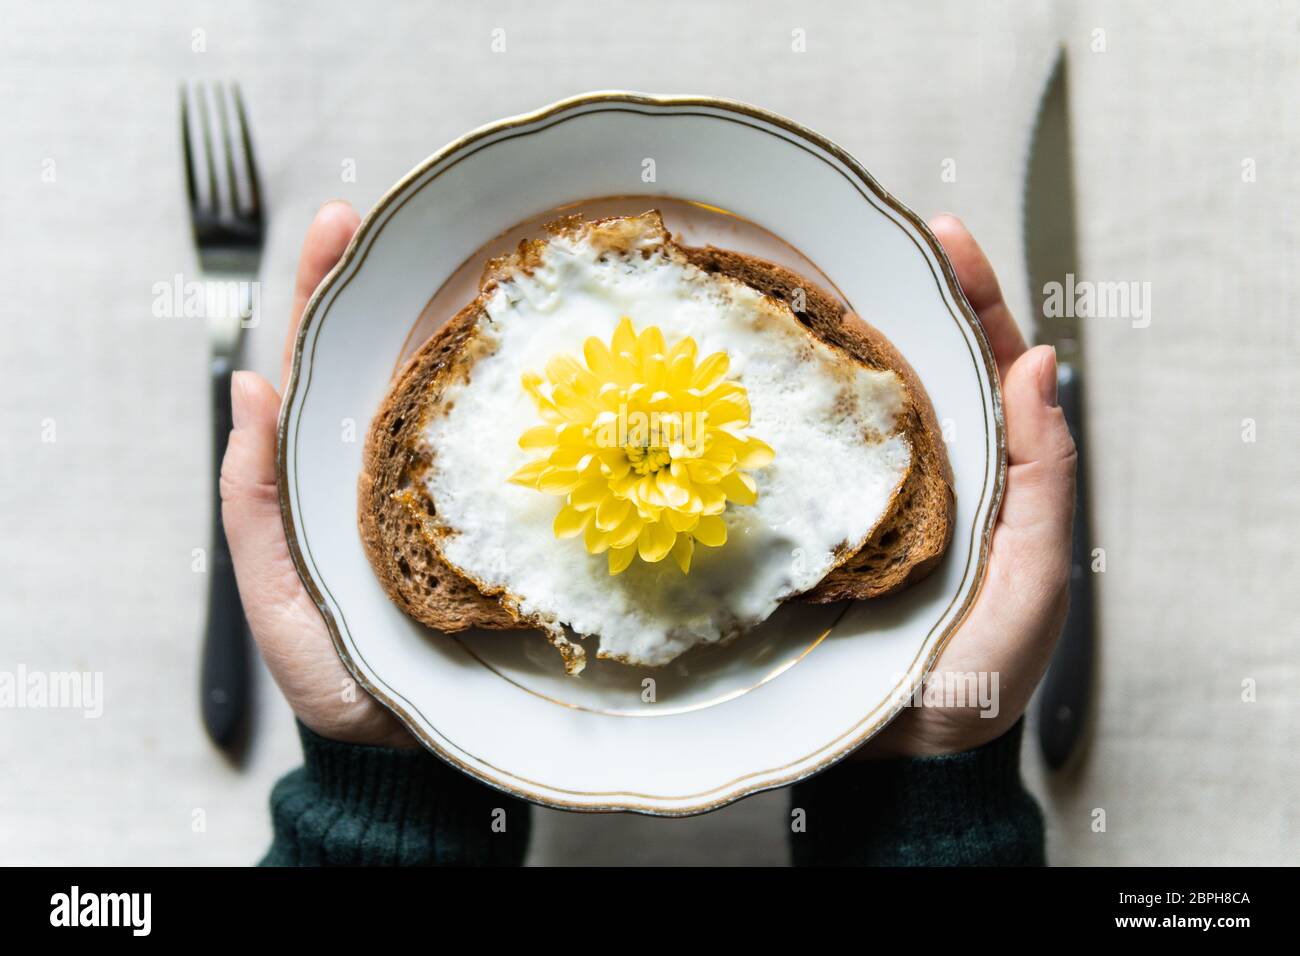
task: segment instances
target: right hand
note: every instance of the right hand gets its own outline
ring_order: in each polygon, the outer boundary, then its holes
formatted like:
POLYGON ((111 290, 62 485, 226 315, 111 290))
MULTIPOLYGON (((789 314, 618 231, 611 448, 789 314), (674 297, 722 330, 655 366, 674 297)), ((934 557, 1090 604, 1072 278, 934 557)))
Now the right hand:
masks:
POLYGON ((993 535, 984 583, 969 616, 952 636, 927 680, 943 680, 944 673, 998 675, 997 716, 987 717, 976 706, 956 707, 928 706, 908 708, 857 753, 865 757, 921 756, 953 753, 978 747, 999 737, 1020 718, 1045 671, 1064 624, 1068 594, 1077 455, 1074 443, 1056 399, 1057 368, 1054 349, 1042 345, 1029 350, 1005 303, 991 265, 964 225, 952 216, 940 216, 929 224, 951 260, 962 288, 986 333, 1001 376, 1008 449, 1008 467, 1004 496, 993 535))

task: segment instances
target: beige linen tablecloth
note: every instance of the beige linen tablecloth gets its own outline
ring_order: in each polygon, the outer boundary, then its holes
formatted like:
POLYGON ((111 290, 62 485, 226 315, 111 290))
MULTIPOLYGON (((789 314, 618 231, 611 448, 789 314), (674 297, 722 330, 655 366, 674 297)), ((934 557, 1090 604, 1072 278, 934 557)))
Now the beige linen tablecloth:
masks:
MULTIPOLYGON (((1294 528, 1300 523, 1296 278, 1300 63, 1296 3, 893 3, 311 4, 298 13, 264 3, 23 4, 0 2, 0 442, 0 670, 101 671, 103 716, 56 710, 0 709, 0 863, 250 863, 268 844, 268 788, 299 759, 289 711, 263 674, 255 744, 248 767, 234 771, 207 745, 197 717, 196 678, 205 589, 190 553, 207 542, 210 491, 205 329, 197 321, 153 318, 154 283, 194 273, 175 130, 177 79, 236 77, 244 84, 273 215, 264 264, 262 325, 251 335, 251 366, 276 375, 301 232, 322 200, 343 196, 364 210, 417 161, 467 128, 591 88, 730 95, 787 114, 840 142, 919 213, 959 212, 985 245, 1018 312, 1027 304, 1019 223, 1022 170, 1035 103, 1058 40, 1070 47, 1083 273, 1097 280, 1151 282, 1151 325, 1101 320, 1088 326, 1090 441, 1098 542, 1108 557, 1098 590, 1103 641, 1100 709, 1089 759, 1071 775, 1049 780, 1027 742, 1027 774, 1048 815, 1054 863, 1295 863, 1300 837, 1294 528), (504 30, 505 52, 491 51, 495 29, 504 30)), ((778 792, 688 822, 537 812, 533 862, 784 862, 786 799, 778 792)))

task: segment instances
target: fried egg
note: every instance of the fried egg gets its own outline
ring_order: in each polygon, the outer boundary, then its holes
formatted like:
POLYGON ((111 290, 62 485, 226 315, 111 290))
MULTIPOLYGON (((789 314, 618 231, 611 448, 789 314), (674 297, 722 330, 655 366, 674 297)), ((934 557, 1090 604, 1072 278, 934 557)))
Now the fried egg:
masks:
MULTIPOLYGON (((598 642, 597 657, 650 667, 665 665, 693 647, 726 642, 769 617, 782 601, 812 588, 868 539, 909 471, 912 452, 900 422, 908 397, 897 373, 866 368, 812 334, 786 305, 736 280, 695 268, 669 239, 655 214, 560 230, 521 266, 494 277, 475 331, 476 353, 464 377, 448 387, 425 432, 433 461, 424 478, 442 532, 437 545, 446 562, 529 621, 562 636, 598 642), (519 439, 539 426, 538 402, 525 386, 556 356, 582 356, 591 338, 611 343, 623 321, 661 332, 666 351, 689 336, 701 357, 724 353, 728 380, 748 398, 744 431, 774 452, 751 470, 753 504, 728 501, 720 517, 725 526, 725 544, 695 548, 686 573, 675 560, 633 560, 615 574, 608 553, 591 553, 579 537, 557 537, 557 520, 566 499, 510 480, 536 457, 519 439)), ((639 468, 671 467, 672 453, 665 447, 653 461, 644 449, 631 449, 639 468)))

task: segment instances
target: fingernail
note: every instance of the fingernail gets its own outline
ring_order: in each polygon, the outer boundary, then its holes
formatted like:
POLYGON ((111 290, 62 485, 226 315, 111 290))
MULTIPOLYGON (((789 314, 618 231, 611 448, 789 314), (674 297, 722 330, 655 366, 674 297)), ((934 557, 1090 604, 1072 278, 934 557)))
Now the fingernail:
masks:
POLYGON ((232 424, 235 429, 241 428, 246 422, 249 414, 247 402, 248 390, 248 377, 251 373, 244 371, 235 371, 231 379, 231 398, 232 424))
POLYGON ((1045 357, 1040 365, 1038 386, 1039 385, 1041 399, 1046 406, 1056 407, 1058 403, 1058 376, 1056 348, 1049 346, 1050 354, 1045 357))
POLYGON ((332 198, 323 203, 319 208, 318 213, 329 206, 337 204, 349 205, 348 200, 341 198, 332 198))

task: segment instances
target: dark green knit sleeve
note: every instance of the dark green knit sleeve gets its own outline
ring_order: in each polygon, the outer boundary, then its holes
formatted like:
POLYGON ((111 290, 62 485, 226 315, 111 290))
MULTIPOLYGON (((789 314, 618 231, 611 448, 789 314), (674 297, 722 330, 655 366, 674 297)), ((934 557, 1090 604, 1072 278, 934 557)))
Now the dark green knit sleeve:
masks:
POLYGON ((791 838, 794 865, 923 866, 1040 866, 1046 864, 1042 810, 1021 783, 1019 759, 1023 720, 998 739, 975 750, 949 756, 876 761, 850 759, 791 789, 792 807, 796 811, 791 838))
POLYGON ((526 849, 530 825, 528 804, 487 787, 458 772, 423 749, 399 749, 347 744, 323 738, 299 723, 305 765, 282 778, 274 788, 270 800, 274 835, 270 850, 261 862, 262 866, 401 865, 520 865, 526 849))

